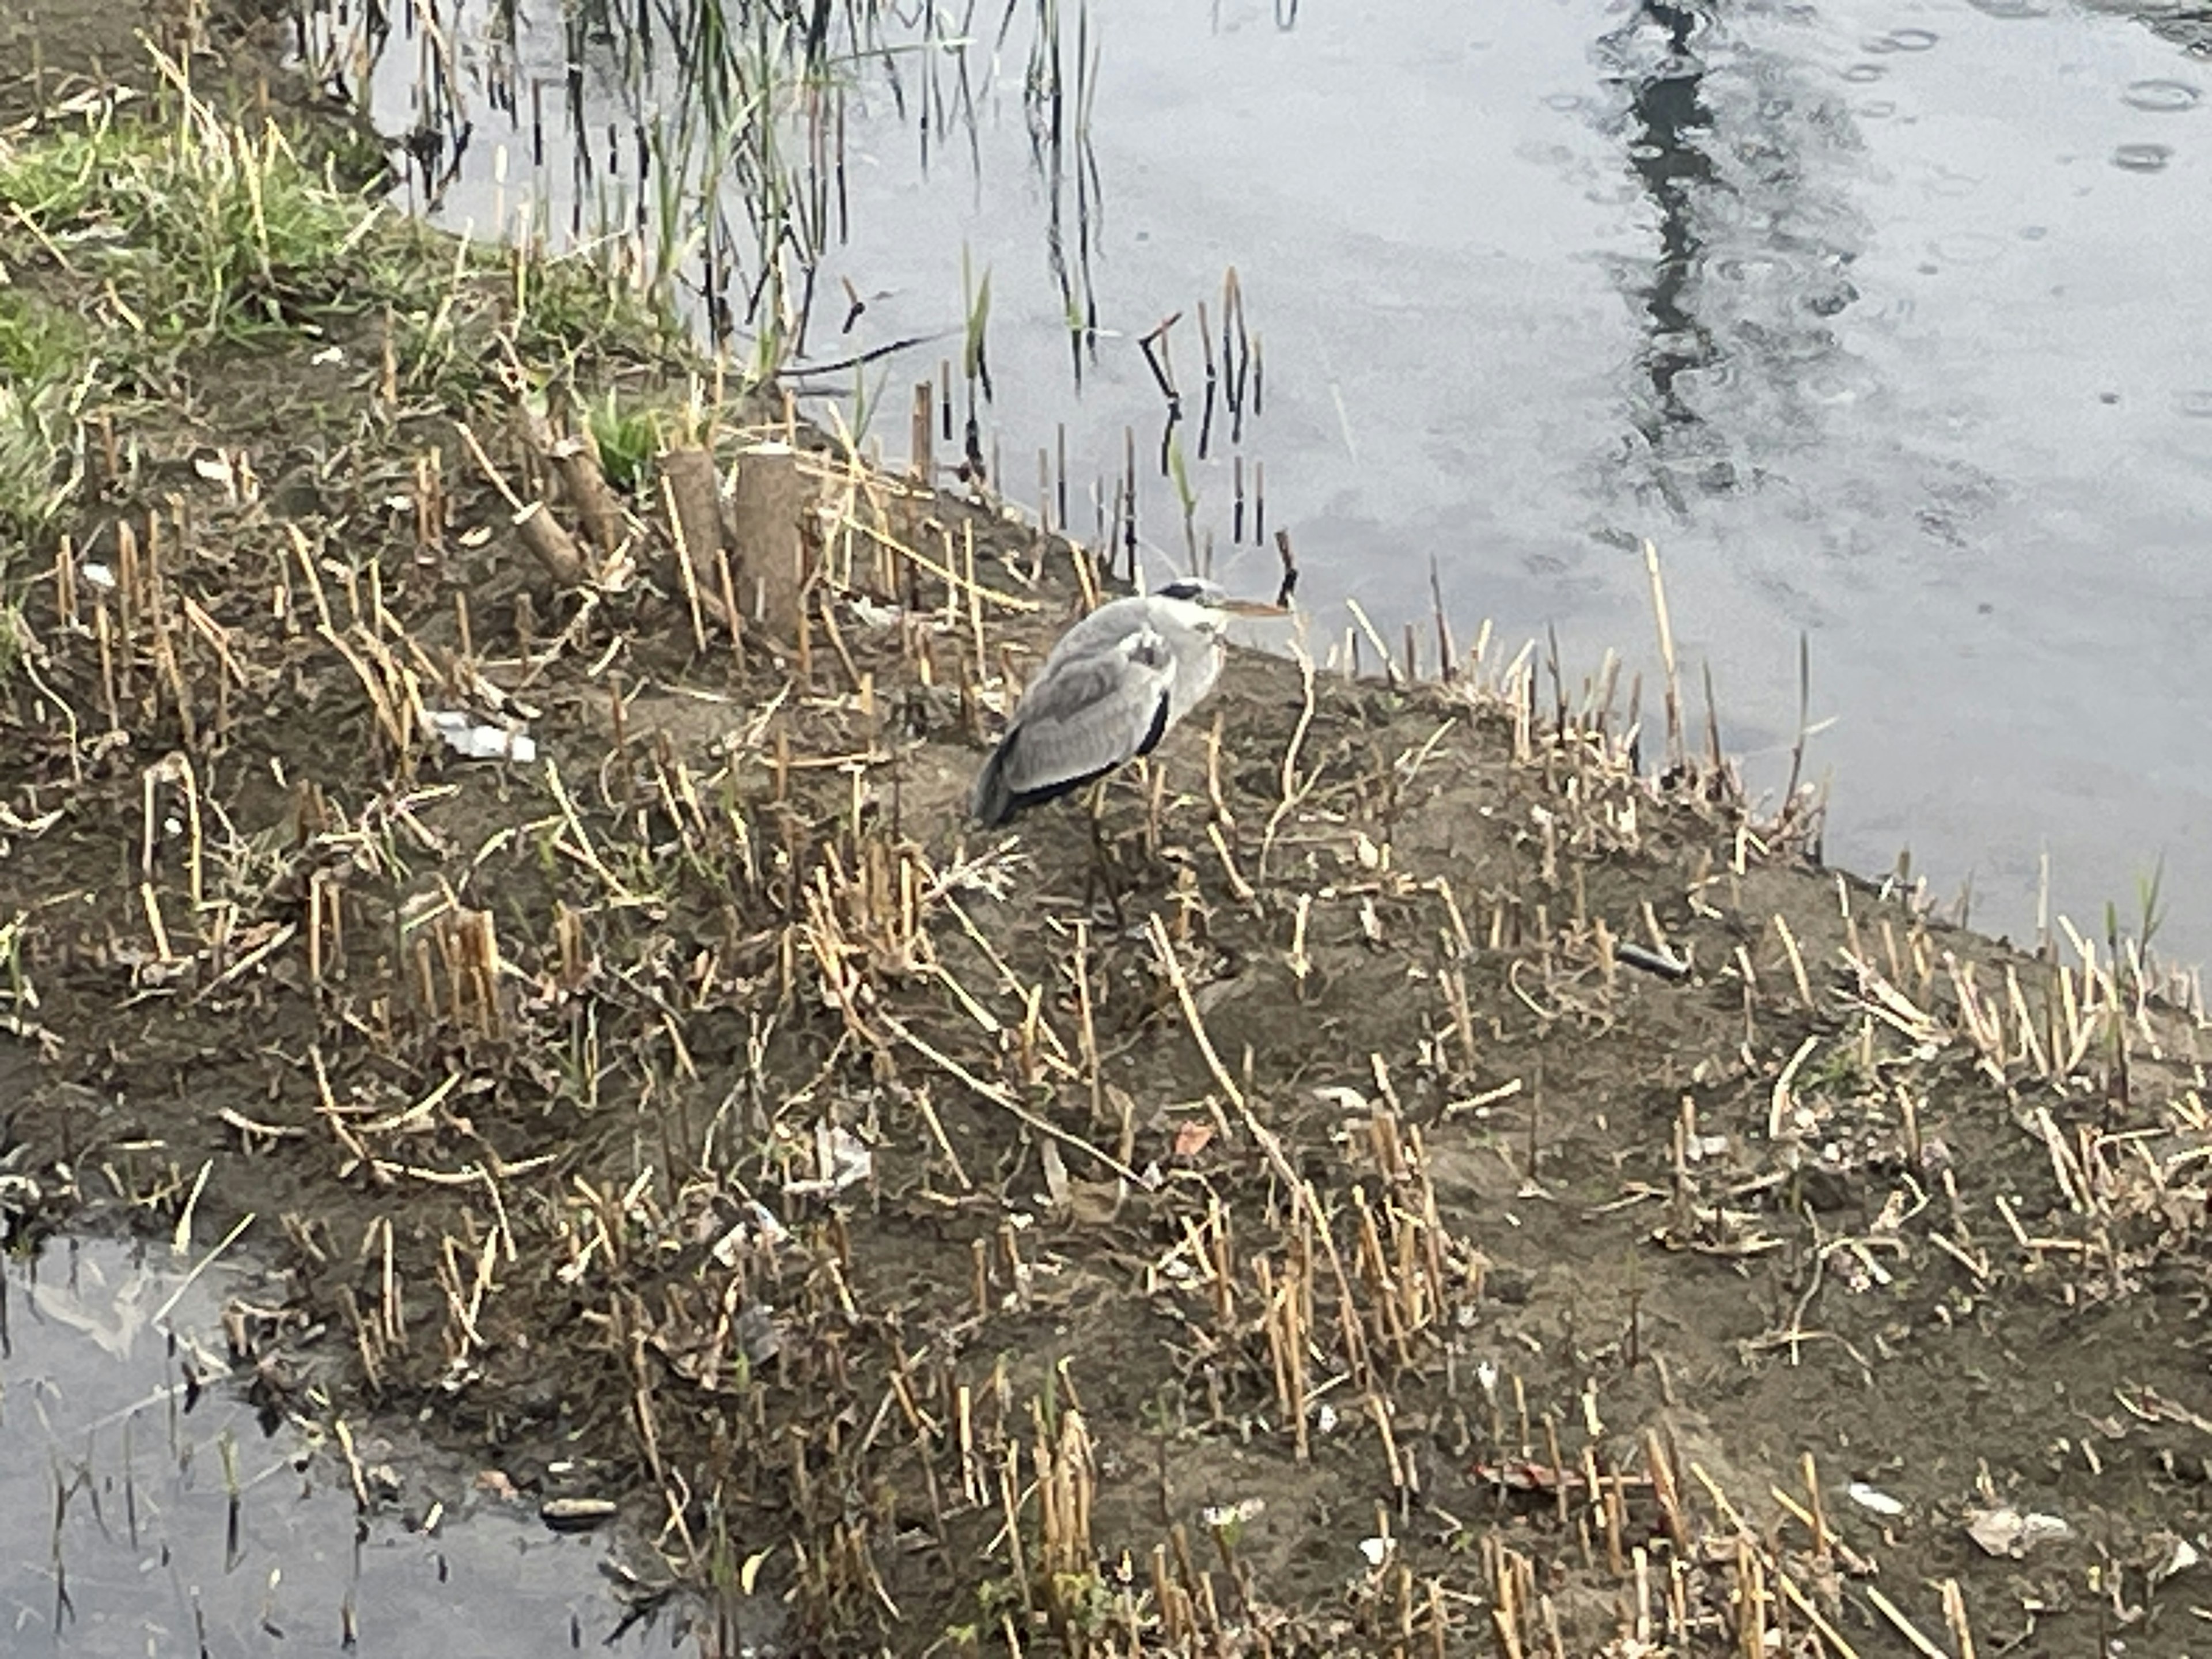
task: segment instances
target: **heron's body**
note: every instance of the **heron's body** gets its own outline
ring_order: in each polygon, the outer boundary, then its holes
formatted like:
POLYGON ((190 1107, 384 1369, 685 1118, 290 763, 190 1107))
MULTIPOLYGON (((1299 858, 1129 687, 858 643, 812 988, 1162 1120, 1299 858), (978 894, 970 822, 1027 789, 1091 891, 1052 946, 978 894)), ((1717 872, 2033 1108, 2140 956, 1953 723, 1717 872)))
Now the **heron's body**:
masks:
POLYGON ((1027 807, 1065 795, 1152 749, 1212 689, 1224 663, 1228 611, 1234 607, 1208 584, 1181 580, 1155 593, 1111 600, 1079 621, 1054 645, 976 780, 971 803, 972 816, 987 826, 1000 826, 1027 807))

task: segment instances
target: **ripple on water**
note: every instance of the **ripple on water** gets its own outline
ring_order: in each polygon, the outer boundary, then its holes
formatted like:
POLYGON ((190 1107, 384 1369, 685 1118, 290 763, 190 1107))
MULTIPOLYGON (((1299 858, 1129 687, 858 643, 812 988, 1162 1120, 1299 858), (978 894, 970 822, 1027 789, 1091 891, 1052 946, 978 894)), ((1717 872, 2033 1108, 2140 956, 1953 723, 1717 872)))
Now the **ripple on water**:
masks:
POLYGON ((1947 265, 1978 266, 1993 264, 2002 258, 2011 246, 2009 240, 1993 234, 1963 230, 1947 234, 1929 243, 1929 252, 1947 265))
POLYGON ((2124 170, 2146 173, 2160 172, 2166 167, 2173 153, 2171 146, 2154 143, 2131 143, 2118 146, 2112 155, 2112 164, 2124 170))
POLYGON ((2045 17, 2050 15, 2051 8, 2042 0, 1969 0, 1969 3, 1977 10, 1994 18, 2010 21, 2045 17))
POLYGON ((1882 35, 1865 41, 1862 49, 1870 53, 1916 52, 1929 51, 1937 43, 1939 37, 1934 31, 1917 27, 1904 27, 1892 30, 1882 35))
POLYGON ((2191 83, 2171 79, 2148 79, 2131 83, 2124 90, 2121 100, 2133 108, 2151 112, 2178 113, 2193 110, 2202 100, 2199 89, 2191 83))
POLYGON ((2176 411, 2187 417, 2212 419, 2212 388, 2181 392, 2176 398, 2176 411))
POLYGON ((1865 83, 1881 80, 1887 72, 1887 68, 1881 64, 1871 63, 1853 64, 1842 72, 1844 80, 1850 82, 1865 83))

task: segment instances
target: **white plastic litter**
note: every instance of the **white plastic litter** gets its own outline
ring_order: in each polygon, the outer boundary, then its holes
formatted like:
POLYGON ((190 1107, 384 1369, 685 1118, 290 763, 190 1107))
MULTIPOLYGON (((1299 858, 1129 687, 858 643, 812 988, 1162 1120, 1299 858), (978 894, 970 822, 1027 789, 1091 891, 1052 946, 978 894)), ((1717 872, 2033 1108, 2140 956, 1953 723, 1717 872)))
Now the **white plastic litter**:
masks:
POLYGON ((1879 1489, 1863 1482, 1854 1481, 1846 1487, 1846 1495, 1852 1502, 1873 1513, 1887 1517, 1900 1516, 1905 1512, 1905 1506, 1902 1502, 1879 1489))
POLYGON ((536 742, 526 733, 479 723, 464 712, 447 710, 424 711, 425 727, 456 754, 466 759, 501 759, 526 764, 534 762, 537 756, 536 742))

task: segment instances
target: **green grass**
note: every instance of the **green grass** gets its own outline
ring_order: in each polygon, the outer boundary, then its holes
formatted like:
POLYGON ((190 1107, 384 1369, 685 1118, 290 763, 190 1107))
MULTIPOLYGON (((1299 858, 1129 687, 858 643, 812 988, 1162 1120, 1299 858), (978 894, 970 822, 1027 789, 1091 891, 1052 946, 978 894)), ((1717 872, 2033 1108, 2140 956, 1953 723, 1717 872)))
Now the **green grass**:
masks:
POLYGON ((99 375, 86 335, 77 319, 20 289, 0 289, 0 592, 10 576, 9 549, 36 539, 54 518, 70 491, 70 464, 76 451, 76 414, 99 375))
POLYGON ((0 143, 0 221, 21 230, 9 252, 36 252, 96 291, 93 304, 122 356, 160 354, 328 333, 350 319, 392 313, 403 362, 422 391, 458 392, 456 368, 473 368, 481 385, 492 330, 505 331, 523 356, 661 355, 680 334, 674 321, 583 258, 556 260, 466 244, 409 222, 390 206, 340 177, 334 155, 314 163, 273 123, 254 131, 222 122, 189 94, 175 88, 172 119, 138 123, 102 110, 18 143, 0 143))
POLYGON ((68 382, 83 364, 90 352, 88 336, 79 319, 21 289, 0 289, 0 379, 15 384, 68 382))
POLYGON ((638 404, 619 404, 616 392, 610 387, 603 399, 588 406, 586 423, 606 479, 617 489, 634 493, 646 482, 653 457, 659 452, 662 441, 661 421, 654 410, 638 404))
POLYGON ((309 311, 404 293, 426 275, 419 260, 392 260, 391 238, 373 252, 364 246, 382 215, 362 198, 309 169, 273 125, 258 137, 208 121, 153 129, 100 117, 0 152, 0 198, 71 268, 88 270, 115 284, 113 311, 133 331, 163 343, 202 343, 291 328, 309 311))

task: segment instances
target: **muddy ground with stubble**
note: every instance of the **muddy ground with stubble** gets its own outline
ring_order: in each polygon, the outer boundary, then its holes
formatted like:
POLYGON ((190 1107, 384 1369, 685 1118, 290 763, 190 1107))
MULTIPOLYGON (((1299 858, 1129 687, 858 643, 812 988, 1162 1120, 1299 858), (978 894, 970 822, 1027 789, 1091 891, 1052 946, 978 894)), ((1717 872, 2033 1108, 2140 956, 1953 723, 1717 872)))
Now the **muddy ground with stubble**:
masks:
MULTIPOLYGON (((4 139, 0 242, 16 321, 83 317, 106 362, 59 425, 55 505, 8 559, 0 689, 0 1204, 16 1245, 62 1225, 185 1231, 276 1263, 289 1293, 233 1314, 234 1385, 324 1431, 412 1419, 494 1491, 573 1525, 617 1508, 641 1598, 672 1586, 704 1651, 749 1600, 799 1652, 2180 1654, 2212 1645, 2203 1269, 2211 1149, 2195 992, 2101 930, 2029 951, 1936 925, 1899 894, 1819 867, 1810 804, 1759 814, 1649 684, 1632 742, 1627 687, 1458 638, 1452 675, 1352 680, 1288 654, 1238 654, 1213 699, 1090 813, 1071 799, 988 836, 962 823, 967 784, 1019 685, 1095 583, 1082 555, 974 495, 924 490, 733 395, 582 272, 428 252, 340 202, 318 244, 240 263, 210 311, 170 293, 172 220, 28 163, 106 112, 84 103, 4 139), (727 480, 792 469, 814 573, 803 633, 726 627, 715 583, 682 580, 661 478, 703 447, 727 480), (601 544, 562 441, 610 391, 664 454, 617 471, 619 518, 601 544), (584 579, 556 581, 489 475, 573 535, 584 579), (437 712, 532 740, 529 758, 462 759, 424 720, 437 712)), ((224 142, 152 78, 136 143, 177 200, 224 142)), ((419 1516, 441 1475, 362 1482, 365 1505, 419 1516)), ((732 593, 761 548, 736 538, 732 593)))

